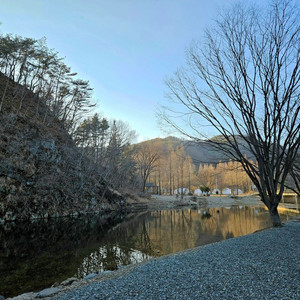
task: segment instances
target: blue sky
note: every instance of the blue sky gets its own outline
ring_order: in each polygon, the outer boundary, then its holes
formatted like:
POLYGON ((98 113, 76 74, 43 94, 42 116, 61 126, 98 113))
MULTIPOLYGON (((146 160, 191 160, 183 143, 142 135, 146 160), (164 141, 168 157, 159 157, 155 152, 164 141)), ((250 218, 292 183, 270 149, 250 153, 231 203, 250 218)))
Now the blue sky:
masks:
POLYGON ((98 105, 97 111, 110 119, 119 119, 125 122, 139 134, 139 140, 157 137, 163 137, 168 134, 160 131, 155 115, 158 107, 166 103, 165 94, 167 90, 164 84, 164 78, 173 74, 175 70, 184 64, 185 52, 192 41, 201 39, 204 29, 211 24, 220 9, 237 1, 234 0, 105 0, 0 0, 0 30, 2 34, 12 33, 26 37, 39 38, 46 37, 48 46, 58 51, 61 57, 66 57, 66 63, 83 79, 89 80, 94 90, 94 97, 98 105))

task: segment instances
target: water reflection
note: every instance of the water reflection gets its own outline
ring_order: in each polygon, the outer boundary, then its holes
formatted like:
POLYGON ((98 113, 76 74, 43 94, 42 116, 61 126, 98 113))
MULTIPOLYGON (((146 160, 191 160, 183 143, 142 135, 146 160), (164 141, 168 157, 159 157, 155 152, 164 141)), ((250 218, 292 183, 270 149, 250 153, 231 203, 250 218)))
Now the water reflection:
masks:
POLYGON ((120 247, 116 246, 112 246, 110 249, 107 247, 100 247, 99 249, 83 259, 81 266, 77 269, 77 277, 82 278, 92 273, 97 273, 102 272, 106 270, 117 270, 120 266, 125 265, 141 262, 149 259, 150 257, 149 255, 145 254, 140 251, 132 249, 130 252, 124 253, 120 247))
MULTIPOLYGON (((269 216, 267 211, 262 207, 232 206, 233 207, 202 209, 168 210, 142 213, 103 219, 99 218, 74 220, 59 219, 59 221, 41 222, 34 224, 24 224, 10 228, 0 228, 0 294, 7 297, 30 291, 37 291, 75 275, 82 278, 88 274, 117 269, 121 266, 143 261, 155 256, 159 256, 218 241, 247 234, 270 226, 269 216)), ((298 213, 288 210, 280 211, 282 221, 290 218, 298 213)))
MULTIPOLYGON (((146 260, 150 258, 168 254, 234 237, 245 235, 271 226, 268 212, 262 207, 233 206, 224 208, 173 210, 165 210, 147 213, 130 221, 125 222, 111 233, 110 243, 101 248, 84 258, 82 263, 77 272, 77 277, 83 277, 90 273, 97 273, 102 271, 118 269, 121 265, 125 265, 146 260)), ((282 220, 286 220, 298 213, 287 210, 281 214, 282 220)))

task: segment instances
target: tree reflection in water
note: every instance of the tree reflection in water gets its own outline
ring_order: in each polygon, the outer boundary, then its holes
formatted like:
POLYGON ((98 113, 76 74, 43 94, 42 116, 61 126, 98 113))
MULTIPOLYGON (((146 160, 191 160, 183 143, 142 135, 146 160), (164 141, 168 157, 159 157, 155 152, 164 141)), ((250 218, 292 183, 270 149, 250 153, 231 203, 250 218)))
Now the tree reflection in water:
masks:
POLYGON ((147 225, 150 222, 146 222, 147 216, 152 219, 151 215, 145 214, 148 215, 125 223, 120 227, 111 233, 111 240, 107 242, 108 243, 83 259, 81 266, 77 269, 77 277, 82 278, 91 273, 97 273, 108 270, 116 270, 121 266, 141 262, 147 260, 153 256, 153 252, 150 237, 149 237, 147 225), (137 232, 134 231, 138 228, 137 232))
POLYGON ((122 252, 121 248, 117 246, 112 246, 111 248, 107 247, 100 247, 98 251, 92 253, 88 256, 84 258, 82 263, 77 272, 77 277, 82 278, 92 273, 97 273, 102 272, 108 270, 117 270, 120 266, 125 265, 141 262, 149 259, 150 256, 140 251, 136 250, 132 250, 129 252, 122 252))
MULTIPOLYGON (((0 294, 9 297, 26 292, 40 290, 51 285, 55 282, 61 282, 67 278, 75 275, 81 278, 88 274, 117 269, 121 266, 143 261, 153 257, 176 252, 229 238, 245 235, 264 228, 271 226, 268 211, 261 207, 233 206, 224 208, 163 210, 152 212, 145 212, 112 218, 97 218, 71 220, 65 219, 54 220, 29 224, 12 225, 11 228, 0 228, 0 294)), ((285 220, 299 213, 287 210, 281 212, 281 219, 285 220)))
MULTIPOLYGON (((165 210, 153 212, 149 212, 129 221, 125 221, 122 225, 110 233, 110 239, 108 243, 91 254, 84 259, 77 273, 77 277, 83 277, 90 273, 96 273, 107 270, 113 270, 117 269, 122 265, 126 265, 147 260, 152 257, 168 254, 226 239, 248 234, 271 226, 267 210, 262 207, 232 206, 233 207, 202 209, 170 210, 165 210)), ((285 220, 285 214, 281 217, 285 220)))

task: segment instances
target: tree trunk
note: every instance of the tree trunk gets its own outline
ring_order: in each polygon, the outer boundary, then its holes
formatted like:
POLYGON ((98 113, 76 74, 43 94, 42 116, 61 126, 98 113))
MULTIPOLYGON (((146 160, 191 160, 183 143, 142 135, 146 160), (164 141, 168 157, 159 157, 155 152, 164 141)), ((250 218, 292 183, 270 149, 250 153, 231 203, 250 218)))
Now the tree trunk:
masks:
POLYGON ((1 112, 3 104, 5 98, 8 85, 9 81, 9 78, 7 77, 5 88, 3 93, 0 105, 0 112, 1 112))
POLYGON ((279 214, 278 215, 277 205, 275 206, 271 206, 273 207, 269 208, 269 211, 273 227, 281 227, 282 225, 279 214))
POLYGON ((145 192, 146 184, 146 180, 148 179, 144 180, 143 181, 142 192, 144 193, 145 192))

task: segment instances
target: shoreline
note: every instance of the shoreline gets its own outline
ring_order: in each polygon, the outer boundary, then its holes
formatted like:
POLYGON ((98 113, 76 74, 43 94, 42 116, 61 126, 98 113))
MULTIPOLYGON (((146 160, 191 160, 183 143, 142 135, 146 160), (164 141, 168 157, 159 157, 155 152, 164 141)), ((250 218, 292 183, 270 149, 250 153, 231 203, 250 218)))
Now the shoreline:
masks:
MULTIPOLYGON (((10 299, 15 299, 19 300, 32 299, 36 297, 40 297, 51 300, 54 295, 59 295, 80 287, 105 281, 117 280, 120 277, 126 276, 137 268, 157 259, 163 259, 185 253, 189 253, 195 251, 201 251, 202 248, 210 245, 214 245, 216 243, 189 249, 157 258, 153 258, 147 261, 136 264, 125 266, 115 271, 106 271, 99 274, 91 274, 87 276, 88 278, 80 280, 76 279, 72 281, 72 277, 65 280, 66 283, 57 284, 51 288, 45 289, 39 292, 29 293, 23 294, 10 299), (46 296, 50 293, 51 296, 46 296)), ((236 199, 237 198, 211 196, 201 200, 206 200, 205 204, 211 207, 224 207, 234 205, 256 205, 263 206, 263 203, 256 197, 243 197, 236 199), (222 205, 219 204, 221 200, 222 205)), ((146 200, 142 203, 149 203, 148 209, 152 210, 163 209, 178 209, 188 207, 192 206, 186 202, 191 196, 187 196, 184 202, 178 201, 175 197, 165 196, 156 196, 154 199, 146 200)), ((270 229, 266 229, 262 231, 269 230, 270 229)), ((249 235, 257 233, 255 232, 249 235)))
POLYGON ((55 291, 56 287, 44 290, 39 293, 24 294, 11 299, 18 300, 33 299, 39 297, 46 299, 123 299, 129 297, 140 299, 165 299, 169 297, 173 299, 192 299, 196 297, 207 299, 228 299, 232 298, 247 299, 269 299, 273 297, 280 299, 299 299, 300 293, 299 283, 300 275, 298 263, 300 250, 300 220, 286 222, 282 228, 270 228, 244 236, 233 238, 167 255, 137 264, 126 266, 116 271, 101 274, 90 279, 75 282, 71 285, 55 291), (270 282, 274 280, 280 282, 274 287, 270 282), (275 248, 270 257, 269 253, 270 247, 275 248), (47 290, 51 293, 51 289, 53 294, 45 297, 47 290), (204 282, 194 279, 200 279, 204 282))
MULTIPOLYGON (((126 206, 117 209, 89 212, 76 212, 43 216, 33 216, 29 218, 24 218, 8 220, 4 220, 0 218, 0 226, 4 226, 15 223, 28 222, 32 223, 41 221, 42 220, 53 220, 63 218, 78 219, 83 217, 98 216, 107 216, 122 213, 129 213, 150 210, 178 209, 185 208, 197 207, 197 206, 209 208, 214 208, 238 205, 256 205, 265 207, 264 203, 260 200, 259 196, 251 195, 244 195, 236 197, 224 195, 216 195, 196 197, 198 202, 191 201, 192 196, 185 195, 183 199, 177 198, 173 195, 172 196, 166 195, 151 195, 151 198, 146 198, 138 197, 134 199, 132 198, 128 198, 126 206)), ((286 203, 280 202, 278 208, 295 209, 300 210, 300 204, 286 203)))
POLYGON ((133 268, 117 278, 108 280, 106 285, 104 281, 92 283, 80 288, 76 291, 72 289, 69 293, 57 295, 56 299, 79 299, 85 295, 91 299, 105 295, 103 288, 107 291, 108 286, 121 287, 122 292, 109 289, 112 293, 108 299, 123 299, 131 295, 137 295, 137 299, 157 299, 158 296, 163 299, 169 298, 188 299, 198 298, 213 299, 243 297, 247 298, 252 294, 251 298, 269 299, 274 296, 292 299, 298 299, 300 295, 300 289, 299 285, 300 273, 294 273, 296 265, 292 268, 293 262, 298 262, 298 255, 300 248, 300 222, 290 221, 283 227, 278 229, 272 228, 245 236, 222 241, 154 259, 133 268), (278 250, 271 257, 265 252, 274 241, 277 242, 278 250), (266 286, 271 277, 284 281, 276 286, 266 286), (251 280, 244 280, 247 276, 252 277, 258 286, 258 290, 252 289, 255 285, 251 280), (288 239, 290 243, 284 247, 279 246, 288 239), (207 284, 205 290, 203 281, 200 285, 199 277, 207 284), (147 284, 152 288, 144 289, 147 284), (174 268, 174 264, 179 266, 174 268), (206 289, 210 290, 208 294, 206 289))
MULTIPOLYGON (((173 195, 172 196, 166 195, 152 195, 150 199, 144 198, 139 198, 138 201, 129 200, 129 204, 134 210, 134 207, 145 209, 146 208, 150 210, 168 209, 172 209, 188 207, 196 207, 197 205, 201 207, 212 208, 224 207, 236 205, 246 205, 252 206, 256 205, 259 206, 266 207, 264 203, 261 201, 259 196, 253 195, 244 195, 236 197, 228 196, 224 195, 222 196, 218 195, 205 196, 197 197, 196 203, 192 200, 192 196, 185 195, 183 199, 177 198, 173 195)), ((300 203, 284 203, 280 202, 279 208, 293 209, 300 210, 300 203)))

